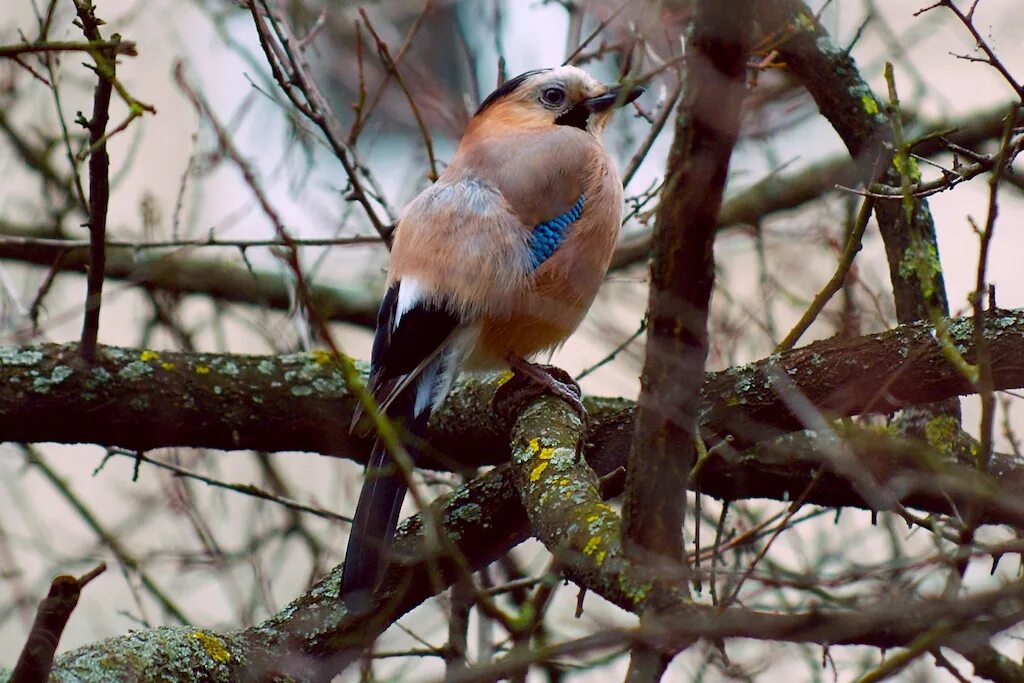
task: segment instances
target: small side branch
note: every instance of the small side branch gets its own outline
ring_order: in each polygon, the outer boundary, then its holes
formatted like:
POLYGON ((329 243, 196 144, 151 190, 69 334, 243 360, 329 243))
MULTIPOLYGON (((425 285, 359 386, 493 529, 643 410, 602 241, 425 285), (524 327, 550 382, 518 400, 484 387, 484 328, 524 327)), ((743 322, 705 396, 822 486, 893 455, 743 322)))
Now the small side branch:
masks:
MULTIPOLYGON (((94 92, 92 117, 84 124, 89 133, 91 155, 89 162, 89 198, 88 202, 90 242, 86 301, 80 349, 83 358, 90 363, 95 362, 103 284, 105 277, 105 249, 106 223, 109 198, 109 158, 106 145, 106 129, 109 118, 109 110, 116 70, 116 49, 93 51, 96 64, 97 83, 94 92)), ((93 5, 86 0, 74 0, 81 28, 91 42, 103 42, 99 30, 100 21, 95 15, 93 5)))
POLYGON ((47 597, 40 602, 35 619, 26 642, 10 679, 10 683, 46 683, 53 665, 54 654, 64 629, 78 602, 80 594, 86 585, 105 571, 106 565, 101 563, 92 570, 80 577, 61 575, 53 579, 47 597))
POLYGON ((16 58, 23 55, 30 54, 61 52, 93 52, 98 50, 113 54, 133 57, 138 55, 136 43, 132 41, 110 40, 112 41, 52 41, 0 46, 0 58, 16 58))

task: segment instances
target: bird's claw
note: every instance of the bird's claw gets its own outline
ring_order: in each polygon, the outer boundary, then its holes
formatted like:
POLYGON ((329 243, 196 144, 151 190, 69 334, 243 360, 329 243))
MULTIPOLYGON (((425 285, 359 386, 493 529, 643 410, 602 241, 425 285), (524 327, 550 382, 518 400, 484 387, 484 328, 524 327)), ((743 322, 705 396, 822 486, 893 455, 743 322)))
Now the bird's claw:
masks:
POLYGON ((506 423, 511 424, 529 403, 544 395, 554 396, 569 404, 585 426, 588 422, 588 413, 582 401, 582 392, 577 382, 564 370, 555 366, 547 365, 533 364, 521 359, 509 359, 513 375, 499 387, 492 400, 492 408, 506 423))

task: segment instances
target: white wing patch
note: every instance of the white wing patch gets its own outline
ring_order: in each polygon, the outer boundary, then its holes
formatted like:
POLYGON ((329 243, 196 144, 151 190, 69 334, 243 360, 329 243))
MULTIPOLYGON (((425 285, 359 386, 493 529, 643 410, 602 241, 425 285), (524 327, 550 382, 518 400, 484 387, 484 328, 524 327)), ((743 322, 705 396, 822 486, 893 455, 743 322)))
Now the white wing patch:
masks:
POLYGON ((394 319, 392 325, 392 330, 397 329, 402 316, 411 309, 421 300, 420 293, 421 285, 414 277, 406 277, 400 281, 397 301, 394 319))

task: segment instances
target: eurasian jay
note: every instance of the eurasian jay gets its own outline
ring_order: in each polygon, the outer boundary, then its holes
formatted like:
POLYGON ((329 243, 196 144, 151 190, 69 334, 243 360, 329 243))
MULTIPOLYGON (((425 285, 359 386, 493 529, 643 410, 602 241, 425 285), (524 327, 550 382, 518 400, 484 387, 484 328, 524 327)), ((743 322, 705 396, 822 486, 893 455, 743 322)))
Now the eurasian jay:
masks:
MULTIPOLYGON (((602 146, 601 135, 613 109, 635 100, 644 89, 606 86, 574 66, 530 71, 505 82, 485 99, 473 117, 449 165, 435 183, 412 200, 400 214, 393 241, 387 291, 380 306, 371 357, 369 391, 389 418, 402 423, 412 438, 406 449, 415 461, 415 438, 423 435, 432 410, 442 402, 461 370, 499 369, 560 346, 582 321, 607 271, 620 226, 623 198, 620 176, 602 146)), ((407 487, 406 479, 378 438, 371 452, 350 535, 341 581, 342 597, 352 605, 362 605, 382 575, 407 487)))

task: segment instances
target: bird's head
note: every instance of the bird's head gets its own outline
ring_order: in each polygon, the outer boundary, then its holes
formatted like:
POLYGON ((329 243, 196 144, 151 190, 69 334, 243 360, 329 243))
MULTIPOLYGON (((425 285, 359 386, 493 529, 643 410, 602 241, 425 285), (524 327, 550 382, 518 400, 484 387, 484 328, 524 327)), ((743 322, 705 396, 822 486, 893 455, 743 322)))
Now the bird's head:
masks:
POLYGON ((572 126, 599 135, 610 117, 612 110, 630 103, 645 91, 642 87, 635 85, 622 85, 610 86, 598 81, 581 69, 571 66, 562 66, 555 68, 529 71, 505 82, 485 99, 474 116, 474 120, 496 122, 521 130, 525 128, 542 128, 554 125, 572 126))

